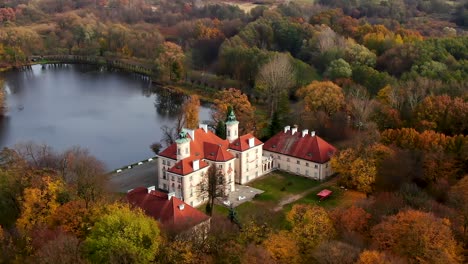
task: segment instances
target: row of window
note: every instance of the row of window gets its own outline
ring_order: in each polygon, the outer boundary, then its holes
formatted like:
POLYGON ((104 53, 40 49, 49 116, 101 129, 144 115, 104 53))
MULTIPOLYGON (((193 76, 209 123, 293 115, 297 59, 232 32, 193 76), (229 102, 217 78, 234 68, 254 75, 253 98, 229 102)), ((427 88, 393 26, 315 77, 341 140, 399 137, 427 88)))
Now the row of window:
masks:
MULTIPOLYGON (((299 174, 301 174, 301 171, 299 167, 296 168, 296 173, 299 174)), ((306 176, 311 176, 309 172, 310 171, 306 169, 305 172, 304 170, 306 176)), ((287 165, 287 166, 286 170, 289 171, 293 172, 292 171, 290 167, 290 165, 287 165)), ((314 177, 316 178, 318 177, 318 173, 316 172, 314 172, 314 177)), ((281 169, 280 163, 279 165, 278 163, 278 168, 281 169)))
MULTIPOLYGON (((296 164, 301 165, 301 161, 300 160, 296 160, 296 164)), ((305 162, 306 167, 309 167, 309 162, 305 162)), ((278 160, 281 160, 281 156, 279 155, 277 156, 278 160)), ((290 162, 290 158, 289 157, 285 159, 287 160, 285 161, 290 162)), ((318 165, 316 164, 315 163, 314 168, 318 168, 318 165)), ((328 163, 327 166, 328 168, 328 163)))

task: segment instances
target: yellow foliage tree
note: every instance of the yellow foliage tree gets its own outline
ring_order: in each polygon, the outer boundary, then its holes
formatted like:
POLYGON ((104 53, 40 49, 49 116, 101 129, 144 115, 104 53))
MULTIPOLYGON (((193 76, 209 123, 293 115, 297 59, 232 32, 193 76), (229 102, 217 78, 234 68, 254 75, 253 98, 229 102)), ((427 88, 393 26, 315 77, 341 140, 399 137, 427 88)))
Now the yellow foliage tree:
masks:
POLYGON ((342 88, 330 81, 313 81, 312 83, 302 88, 297 91, 297 96, 302 99, 305 106, 305 110, 310 112, 323 111, 327 114, 331 115, 335 113, 341 109, 345 102, 345 98, 343 93, 342 88))
POLYGON ((58 195, 63 188, 63 183, 59 180, 54 180, 49 176, 44 176, 42 179, 42 186, 27 188, 24 191, 21 216, 17 221, 17 227, 22 231, 28 231, 38 225, 44 224, 48 224, 51 216, 59 206, 57 199, 58 195))
POLYGON ((305 253, 310 249, 315 247, 322 242, 332 238, 335 234, 333 223, 328 214, 323 207, 300 204, 294 206, 287 215, 287 221, 291 224, 294 237, 299 246, 301 253, 305 253))
POLYGON ((172 242, 166 242, 163 246, 159 251, 158 259, 158 263, 175 264, 193 264, 200 263, 200 260, 194 252, 193 246, 190 241, 177 240, 172 242))
POLYGON ((283 230, 278 233, 274 233, 269 236, 264 242, 264 246, 274 260, 275 260, 279 263, 290 264, 300 263, 299 250, 298 246, 290 233, 283 230))
POLYGON ((191 95, 185 103, 183 107, 183 109, 185 117, 185 126, 190 129, 195 129, 198 127, 199 123, 199 117, 200 99, 198 95, 191 95))
POLYGON ((331 165, 335 172, 341 174, 340 183, 349 188, 355 189, 369 194, 373 192, 375 180, 377 173, 377 167, 380 161, 386 157, 393 154, 393 151, 389 148, 381 144, 375 144, 362 149, 356 149, 350 148, 342 151, 336 155, 331 160, 331 165))

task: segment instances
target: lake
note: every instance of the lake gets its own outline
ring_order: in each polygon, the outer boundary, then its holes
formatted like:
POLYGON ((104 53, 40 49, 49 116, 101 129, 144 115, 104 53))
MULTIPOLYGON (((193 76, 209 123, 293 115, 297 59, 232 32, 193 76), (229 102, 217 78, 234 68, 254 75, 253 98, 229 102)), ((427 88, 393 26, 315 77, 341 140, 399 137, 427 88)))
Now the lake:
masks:
MULTIPOLYGON (((8 110, 4 118, 0 120, 0 147, 12 147, 17 143, 30 141, 51 146, 57 152, 65 150, 73 146, 80 146, 89 150, 89 152, 105 163, 109 170, 117 168, 154 156, 149 147, 152 143, 160 141, 162 136, 161 126, 173 126, 175 117, 180 110, 185 97, 155 85, 144 76, 113 70, 108 71, 92 65, 73 65, 65 64, 57 67, 36 65, 27 71, 10 71, 0 75, 4 78, 8 110)), ((200 110, 200 120, 208 120, 210 116, 209 107, 202 106, 200 110)))

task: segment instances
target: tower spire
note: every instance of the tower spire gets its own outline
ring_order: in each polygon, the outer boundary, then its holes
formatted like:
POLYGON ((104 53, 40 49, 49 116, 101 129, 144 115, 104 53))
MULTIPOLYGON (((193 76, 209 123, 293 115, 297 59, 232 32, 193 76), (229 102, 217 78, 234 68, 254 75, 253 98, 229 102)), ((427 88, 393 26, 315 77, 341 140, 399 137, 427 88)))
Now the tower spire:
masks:
POLYGON ((228 108, 227 116, 225 124, 226 124, 226 138, 230 143, 237 139, 238 137, 238 126, 239 122, 237 120, 232 107, 230 105, 228 108))

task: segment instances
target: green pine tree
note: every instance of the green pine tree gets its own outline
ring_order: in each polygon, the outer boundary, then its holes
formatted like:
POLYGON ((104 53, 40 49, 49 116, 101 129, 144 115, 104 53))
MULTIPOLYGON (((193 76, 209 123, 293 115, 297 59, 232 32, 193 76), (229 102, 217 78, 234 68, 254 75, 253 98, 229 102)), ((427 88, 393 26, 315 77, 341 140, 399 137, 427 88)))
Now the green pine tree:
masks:
POLYGON ((223 139, 226 139, 226 128, 225 123, 221 120, 219 120, 217 125, 216 128, 215 132, 217 136, 223 139))
POLYGON ((278 112, 274 112, 270 123, 268 129, 269 137, 271 137, 273 136, 280 131, 281 131, 282 127, 281 124, 281 120, 280 120, 278 112))

